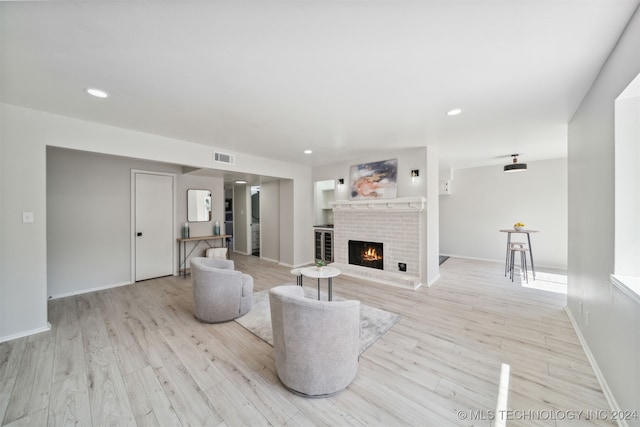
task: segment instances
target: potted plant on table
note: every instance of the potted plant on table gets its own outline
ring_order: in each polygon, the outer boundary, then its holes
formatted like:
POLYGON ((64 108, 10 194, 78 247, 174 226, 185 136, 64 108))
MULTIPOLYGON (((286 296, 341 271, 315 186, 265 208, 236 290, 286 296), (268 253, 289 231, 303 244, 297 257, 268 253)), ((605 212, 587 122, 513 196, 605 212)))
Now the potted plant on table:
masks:
POLYGON ((317 271, 322 271, 323 267, 326 266, 326 262, 320 259, 317 259, 315 263, 317 271))

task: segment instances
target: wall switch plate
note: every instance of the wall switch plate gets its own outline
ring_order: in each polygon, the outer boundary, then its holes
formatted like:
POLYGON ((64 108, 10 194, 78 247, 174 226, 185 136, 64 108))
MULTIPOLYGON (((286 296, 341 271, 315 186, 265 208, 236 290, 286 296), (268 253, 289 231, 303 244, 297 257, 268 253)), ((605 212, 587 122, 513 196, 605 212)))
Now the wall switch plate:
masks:
POLYGON ((398 265, 399 271, 404 272, 406 272, 406 263, 398 263, 398 265))
POLYGON ((22 223, 33 223, 34 221, 34 213, 32 212, 22 212, 22 223))

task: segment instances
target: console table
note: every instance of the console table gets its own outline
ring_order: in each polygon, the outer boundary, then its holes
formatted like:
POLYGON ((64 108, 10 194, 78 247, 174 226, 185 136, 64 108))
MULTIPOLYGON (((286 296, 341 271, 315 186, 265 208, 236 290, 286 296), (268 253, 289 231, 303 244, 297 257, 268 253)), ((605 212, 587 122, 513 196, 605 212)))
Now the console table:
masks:
POLYGON ((231 235, 213 235, 211 236, 203 236, 184 238, 177 238, 178 246, 178 274, 183 273, 183 276, 186 278, 187 271, 186 262, 189 257, 201 242, 205 242, 209 248, 216 247, 211 244, 212 241, 221 240, 222 242, 222 247, 226 247, 226 239, 231 237, 231 235), (187 243, 193 242, 193 246, 187 254, 187 243))

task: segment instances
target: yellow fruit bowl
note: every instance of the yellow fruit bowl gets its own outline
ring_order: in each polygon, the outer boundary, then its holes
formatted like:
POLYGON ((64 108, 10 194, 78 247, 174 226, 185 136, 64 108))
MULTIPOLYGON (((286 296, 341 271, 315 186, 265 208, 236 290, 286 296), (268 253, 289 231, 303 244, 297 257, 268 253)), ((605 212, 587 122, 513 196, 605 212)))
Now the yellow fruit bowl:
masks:
POLYGON ((514 223, 514 228, 516 231, 520 231, 524 229, 525 225, 525 224, 519 222, 515 224, 514 223))

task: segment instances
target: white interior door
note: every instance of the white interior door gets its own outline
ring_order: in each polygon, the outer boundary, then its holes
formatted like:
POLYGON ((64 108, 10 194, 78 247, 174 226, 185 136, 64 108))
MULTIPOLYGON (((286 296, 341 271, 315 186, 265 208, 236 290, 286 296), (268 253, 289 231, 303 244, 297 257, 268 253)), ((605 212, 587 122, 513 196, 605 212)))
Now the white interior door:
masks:
POLYGON ((135 281, 170 275, 173 273, 173 250, 174 210, 173 201, 174 177, 169 175, 135 172, 135 281))

